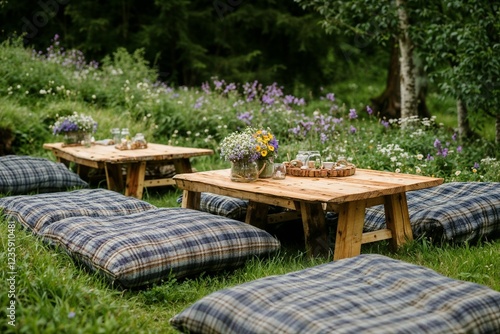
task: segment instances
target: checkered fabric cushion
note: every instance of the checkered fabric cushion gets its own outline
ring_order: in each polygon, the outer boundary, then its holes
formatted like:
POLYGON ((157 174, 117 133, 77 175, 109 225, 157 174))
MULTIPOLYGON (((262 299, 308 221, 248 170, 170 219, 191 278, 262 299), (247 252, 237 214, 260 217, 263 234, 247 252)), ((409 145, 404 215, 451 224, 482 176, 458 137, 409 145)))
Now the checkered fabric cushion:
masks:
POLYGON ((441 275, 430 269, 378 255, 366 254, 329 263, 284 275, 267 277, 215 292, 201 299, 172 318, 169 323, 179 330, 188 333, 233 333, 238 334, 261 333, 406 333, 500 333, 500 293, 482 285, 452 279, 441 275))
MULTIPOLYGON (((248 201, 232 197, 219 195, 206 192, 202 192, 200 200, 200 210, 206 212, 242 221, 244 221, 248 204, 248 201)), ((182 194, 177 201, 180 204, 182 201, 182 194)))
POLYGON ((267 254, 277 250, 280 246, 279 241, 265 231, 239 221, 199 211, 182 208, 163 208, 119 217, 80 217, 64 219, 47 226, 39 232, 42 238, 65 249, 68 253, 94 270, 103 274, 113 282, 126 287, 141 286, 156 282, 171 275, 178 278, 204 272, 208 272, 231 268, 241 265, 251 256, 267 254))
POLYGON ((84 181, 76 174, 69 170, 64 164, 55 162, 42 158, 26 156, 9 155, 0 157, 0 193, 11 195, 26 194, 33 192, 46 192, 66 190, 72 188, 88 188, 88 184, 84 181))
MULTIPOLYGON (((475 182, 452 182, 431 188, 408 192, 407 197, 411 225, 415 237, 425 235, 440 240, 461 242, 473 240, 500 231, 500 183, 475 182)), ((383 205, 367 209, 364 227, 364 231, 375 231, 386 227, 383 205)))
POLYGON ((12 196, 0 198, 0 208, 7 217, 18 222, 36 234, 44 227, 62 219, 71 217, 86 216, 94 217, 124 215, 156 209, 156 207, 144 201, 132 197, 128 197, 116 192, 104 189, 82 189, 68 192, 46 193, 45 194, 12 196))

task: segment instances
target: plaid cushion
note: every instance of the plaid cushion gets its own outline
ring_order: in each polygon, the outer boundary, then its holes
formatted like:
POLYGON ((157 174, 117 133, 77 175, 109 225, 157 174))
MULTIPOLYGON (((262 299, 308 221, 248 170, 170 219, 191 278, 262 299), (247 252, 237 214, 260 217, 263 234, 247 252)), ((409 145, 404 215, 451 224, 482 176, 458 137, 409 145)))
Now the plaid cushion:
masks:
POLYGON ((0 198, 0 209, 3 209, 3 214, 9 218, 17 221, 25 227, 37 234, 42 228, 55 222, 69 217, 86 216, 94 217, 124 215, 156 209, 156 207, 144 201, 132 197, 128 197, 113 191, 102 189, 82 189, 69 192, 47 193, 46 194, 13 196, 0 198))
MULTIPOLYGON (((473 240, 500 231, 500 183, 475 182, 452 182, 431 188, 408 192, 407 197, 411 225, 415 237, 423 235, 438 239, 461 242, 473 240)), ((374 231, 386 227, 383 206, 377 206, 366 210, 364 231, 374 231)))
MULTIPOLYGON (((213 193, 203 192, 200 199, 200 210, 206 212, 242 221, 244 221, 248 204, 248 201, 237 198, 226 196, 214 194, 213 193)), ((177 200, 178 204, 182 202, 182 194, 177 200)))
POLYGON ((163 208, 120 217, 80 217, 61 220, 45 227, 40 233, 45 240, 61 246, 70 254, 94 270, 102 273, 112 281, 126 287, 140 286, 156 282, 171 275, 175 277, 182 277, 206 271, 214 271, 239 266, 250 256, 266 254, 277 250, 280 246, 279 242, 267 232, 239 221, 199 211, 182 208, 163 208))
POLYGON ((201 299, 172 318, 170 322, 176 329, 191 333, 236 333, 240 334, 259 333, 475 333, 498 333, 500 329, 500 293, 481 285, 447 278, 429 269, 379 255, 366 254, 333 262, 284 275, 267 277, 213 293, 201 299))
POLYGON ((9 155, 0 157, 0 193, 12 195, 21 194, 26 194, 32 192, 47 192, 64 190, 75 187, 82 188, 87 188, 88 184, 84 181, 75 173, 69 170, 64 164, 55 162, 42 158, 23 156, 9 155))

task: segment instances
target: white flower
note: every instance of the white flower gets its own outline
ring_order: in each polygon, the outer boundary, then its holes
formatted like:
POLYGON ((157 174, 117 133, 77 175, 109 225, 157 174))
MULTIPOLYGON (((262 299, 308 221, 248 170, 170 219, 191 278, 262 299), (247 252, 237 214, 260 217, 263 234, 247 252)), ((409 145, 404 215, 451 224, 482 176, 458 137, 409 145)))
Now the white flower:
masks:
POLYGON ((47 94, 47 91, 43 89, 42 89, 38 92, 43 95, 47 94))
POLYGON ((455 173, 456 176, 459 176, 461 173, 461 171, 457 170, 455 173))

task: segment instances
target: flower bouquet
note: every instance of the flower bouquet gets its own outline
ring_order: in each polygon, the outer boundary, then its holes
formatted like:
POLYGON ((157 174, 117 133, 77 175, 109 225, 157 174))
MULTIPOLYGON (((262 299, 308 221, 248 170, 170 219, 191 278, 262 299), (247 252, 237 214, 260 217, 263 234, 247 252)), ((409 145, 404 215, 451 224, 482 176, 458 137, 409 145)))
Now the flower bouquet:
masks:
POLYGON ((274 159, 277 157, 278 151, 278 141, 272 133, 268 127, 266 130, 259 129, 259 130, 252 129, 253 135, 257 142, 257 146, 256 149, 259 154, 257 161, 259 172, 259 177, 264 178, 268 178, 272 176, 273 172, 274 159))
POLYGON ((75 112, 72 114, 58 117, 55 123, 51 127, 54 135, 63 135, 63 145, 69 146, 72 145, 80 145, 84 142, 90 143, 90 136, 97 131, 97 122, 95 122, 91 116, 80 114, 75 112))
POLYGON ((238 182, 251 182, 258 178, 263 173, 265 168, 258 168, 259 164, 265 167, 269 166, 271 173, 269 177, 272 175, 273 161, 277 154, 278 142, 272 134, 269 129, 265 130, 257 130, 248 126, 244 131, 232 133, 222 140, 220 147, 221 151, 221 156, 226 160, 231 162, 231 180, 238 182))

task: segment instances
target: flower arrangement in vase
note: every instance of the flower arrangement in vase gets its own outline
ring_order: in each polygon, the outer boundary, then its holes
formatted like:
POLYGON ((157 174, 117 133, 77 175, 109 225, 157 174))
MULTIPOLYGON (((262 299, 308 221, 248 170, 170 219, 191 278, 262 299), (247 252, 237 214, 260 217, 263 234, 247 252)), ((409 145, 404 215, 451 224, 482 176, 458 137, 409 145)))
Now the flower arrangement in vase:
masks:
POLYGON ((257 142, 257 147, 256 149, 259 154, 259 156, 257 160, 257 164, 259 169, 259 178, 269 178, 272 176, 274 167, 274 160, 278 154, 278 141, 272 133, 270 129, 268 128, 264 130, 260 129, 256 130, 252 128, 253 135, 257 142))
POLYGON ((231 162, 231 180, 238 182, 250 182, 255 180, 259 177, 264 177, 263 173, 268 167, 271 171, 269 178, 272 174, 273 164, 272 162, 277 154, 278 142, 272 134, 269 129, 265 130, 257 130, 248 126, 244 131, 232 133, 223 139, 220 146, 221 152, 221 156, 226 160, 231 162), (261 167, 259 170, 259 164, 261 167))
POLYGON ((51 127, 54 135, 63 135, 63 145, 69 146, 72 145, 80 145, 83 143, 90 144, 90 138, 97 129, 97 122, 95 122, 91 116, 74 112, 73 114, 64 116, 59 116, 56 121, 51 127))

